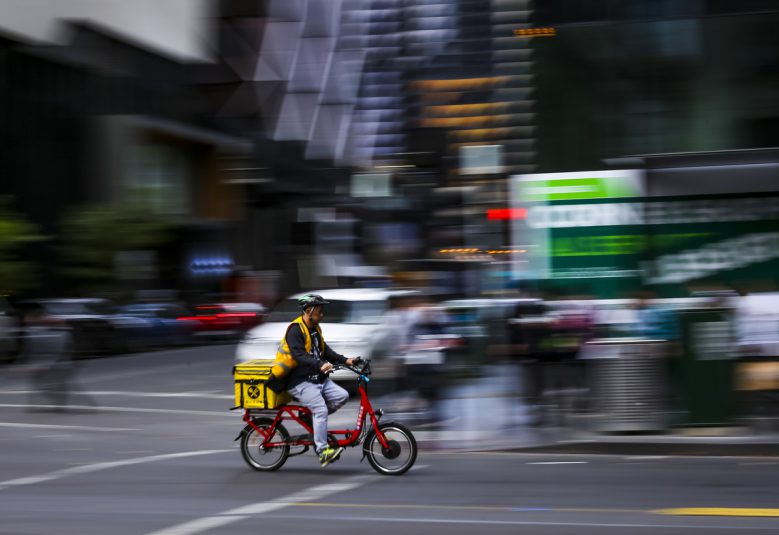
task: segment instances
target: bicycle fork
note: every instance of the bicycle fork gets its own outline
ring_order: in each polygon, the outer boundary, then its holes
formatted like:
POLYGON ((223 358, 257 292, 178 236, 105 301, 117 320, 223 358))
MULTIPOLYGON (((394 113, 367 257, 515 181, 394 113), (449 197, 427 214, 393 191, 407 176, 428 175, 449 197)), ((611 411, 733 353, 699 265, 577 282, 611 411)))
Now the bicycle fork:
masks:
MULTIPOLYGON (((386 438, 380 430, 379 421, 383 415, 383 409, 378 409, 374 411, 373 415, 370 419, 370 425, 376 433, 379 441, 383 448, 387 448, 388 444, 386 438)), ((363 455, 360 461, 362 463, 368 454, 367 445, 364 441, 368 433, 368 425, 365 425, 361 431, 358 441, 358 443, 363 442, 363 447, 362 447, 363 455)))

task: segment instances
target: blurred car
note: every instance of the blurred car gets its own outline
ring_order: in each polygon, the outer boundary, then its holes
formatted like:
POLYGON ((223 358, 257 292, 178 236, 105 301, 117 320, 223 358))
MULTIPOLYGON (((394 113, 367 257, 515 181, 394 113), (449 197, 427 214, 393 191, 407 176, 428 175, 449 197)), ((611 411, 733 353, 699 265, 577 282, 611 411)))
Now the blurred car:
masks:
MULTIPOLYGON (((331 303, 326 305, 324 317, 321 326, 326 343, 334 350, 348 358, 360 356, 369 358, 374 351, 373 345, 388 308, 388 301, 393 292, 385 289, 335 289, 306 292, 318 294, 331 303)), ((296 300, 305 294, 301 293, 290 297, 277 305, 269 314, 264 324, 248 331, 237 347, 236 360, 240 362, 262 358, 274 360, 278 346, 290 323, 302 313, 296 300)), ((332 378, 336 381, 352 387, 356 382, 356 375, 347 370, 333 372, 332 378)), ((390 372, 382 368, 382 362, 372 362, 375 380, 386 379, 390 372)))
POLYGON ((196 319, 190 319, 191 313, 183 306, 176 303, 139 303, 121 307, 118 312, 119 316, 138 318, 144 322, 138 328, 143 330, 139 335, 142 345, 148 349, 187 345, 193 342, 195 333, 199 323, 196 319))
POLYGON ((578 300, 545 301, 547 324, 547 335, 541 346, 546 357, 553 359, 571 359, 576 358, 585 343, 594 336, 594 320, 595 312, 588 303, 578 300))
POLYGON ((256 303, 214 303, 212 304, 201 304, 194 307, 194 313, 190 316, 181 316, 179 320, 190 320, 196 322, 195 335, 202 337, 224 339, 233 339, 238 338, 251 329, 264 321, 267 310, 263 305, 256 303))
POLYGON ((141 319, 118 315, 115 305, 107 299, 91 298, 73 298, 69 299, 43 299, 22 301, 19 305, 19 311, 23 314, 32 306, 40 306, 44 314, 55 320, 60 320, 68 324, 73 332, 76 357, 116 353, 135 349, 140 331, 145 327, 145 322, 141 319))
POLYGON ((9 362, 14 360, 21 347, 20 342, 20 320, 14 308, 4 299, 0 296, 0 362, 9 362))
POLYGON ((539 299, 525 298, 470 298, 444 301, 441 305, 449 316, 449 332, 461 336, 463 343, 460 348, 452 352, 453 363, 459 368, 476 368, 496 357, 509 357, 511 338, 509 330, 510 320, 520 311, 525 315, 544 315, 543 309, 538 309, 543 304, 539 299))

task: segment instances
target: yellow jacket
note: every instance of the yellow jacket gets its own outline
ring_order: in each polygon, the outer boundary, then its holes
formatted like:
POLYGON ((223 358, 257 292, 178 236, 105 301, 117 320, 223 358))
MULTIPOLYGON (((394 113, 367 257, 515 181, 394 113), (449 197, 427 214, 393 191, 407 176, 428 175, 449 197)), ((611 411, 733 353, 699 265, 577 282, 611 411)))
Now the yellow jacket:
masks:
MULTIPOLYGON (((292 355, 286 339, 289 329, 293 324, 298 324, 305 337, 305 350, 309 354, 312 348, 312 338, 308 327, 303 320, 302 315, 294 320, 286 330, 279 344, 277 351, 274 365, 271 371, 272 375, 277 379, 281 379, 287 376, 299 364, 292 355)), ((319 326, 314 326, 319 336, 320 353, 324 353, 325 349, 325 343, 319 326)))

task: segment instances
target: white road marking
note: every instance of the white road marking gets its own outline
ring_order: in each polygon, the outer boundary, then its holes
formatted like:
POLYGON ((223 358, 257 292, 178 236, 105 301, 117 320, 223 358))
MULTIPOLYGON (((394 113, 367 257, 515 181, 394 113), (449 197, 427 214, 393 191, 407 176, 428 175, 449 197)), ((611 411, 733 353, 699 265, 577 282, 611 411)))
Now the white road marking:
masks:
POLYGON ((220 450, 206 450, 158 455, 91 464, 87 465, 81 465, 34 476, 18 478, 4 481, 0 481, 0 490, 12 487, 16 487, 50 481, 74 475, 86 474, 113 468, 166 460, 219 453, 232 452, 231 448, 220 450))
POLYGON ((116 412, 164 413, 169 414, 186 415, 209 416, 229 416, 235 419, 238 414, 231 414, 226 409, 224 412, 175 409, 139 408, 111 406, 85 405, 77 405, 73 404, 63 405, 39 404, 0 404, 0 407, 13 408, 61 409, 71 409, 91 411, 116 412))
MULTIPOLYGON (((161 414, 188 415, 201 416, 229 418, 234 421, 239 421, 242 414, 239 410, 229 411, 226 407, 225 411, 210 411, 179 409, 144 408, 130 407, 87 405, 68 405, 14 404, 0 404, 0 407, 15 408, 58 409, 78 410, 98 412, 115 412, 161 414)), ((356 411, 352 409, 357 406, 347 404, 336 414, 329 416, 331 428, 341 428, 355 423, 356 411)))
POLYGON ((588 461, 549 461, 545 462, 528 462, 525 464, 532 465, 557 465, 580 464, 588 464, 588 461))
POLYGON ((322 485, 270 501, 255 503, 236 508, 214 515, 196 519, 153 532, 147 535, 191 535, 244 520, 256 515, 263 514, 290 506, 296 503, 314 501, 325 496, 329 496, 335 493, 347 491, 362 485, 375 478, 371 476, 361 475, 347 478, 339 482, 322 485))
MULTIPOLYGON (((65 425, 43 424, 20 423, 12 422, 0 422, 0 427, 36 428, 71 430, 106 432, 137 431, 142 431, 138 428, 126 428, 104 427, 83 426, 65 425)), ((61 436, 63 435, 45 435, 34 438, 41 438, 61 436)))
MULTIPOLYGON (((97 382, 102 383, 110 380, 123 379, 145 375, 156 375, 168 372, 175 372, 181 370, 181 365, 172 365, 168 366, 154 366, 150 368, 125 371, 117 371, 109 373, 105 373, 79 378, 77 383, 92 383, 97 382)), ((214 365, 212 360, 207 362, 190 362, 186 364, 187 369, 200 368, 214 365)), ((173 353, 191 351, 191 347, 179 350, 173 350, 169 352, 173 353)), ((137 357, 130 356, 134 365, 143 364, 138 362, 137 357)), ((113 360, 115 360, 122 357, 118 357, 113 360)))
MULTIPOLYGON (((57 392, 77 395, 98 396, 113 396, 130 397, 153 398, 193 398, 216 399, 226 399, 233 400, 236 396, 224 394, 214 394, 210 392, 142 392, 120 391, 83 391, 79 390, 74 392, 57 392)), ((30 395, 40 393, 36 390, 7 390, 0 391, 0 395, 30 395)))

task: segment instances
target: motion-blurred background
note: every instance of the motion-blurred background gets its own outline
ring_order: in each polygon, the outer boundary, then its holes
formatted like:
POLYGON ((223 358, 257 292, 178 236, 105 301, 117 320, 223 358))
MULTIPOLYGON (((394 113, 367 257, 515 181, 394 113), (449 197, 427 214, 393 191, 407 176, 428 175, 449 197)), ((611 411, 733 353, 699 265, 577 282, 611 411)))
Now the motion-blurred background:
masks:
MULTIPOLYGON (((284 298, 302 290, 381 288, 416 290, 445 314, 443 333, 459 340, 444 344, 455 377, 497 359, 523 365, 535 384, 564 384, 565 406, 578 407, 585 378, 579 362, 611 355, 674 354, 673 366, 638 374, 652 389, 676 384, 677 423, 733 423, 737 403, 697 416, 693 405, 740 391, 770 393, 777 390, 779 238, 779 4, 771 0, 158 0, 3 0, 0 4, 0 276, 3 353, 11 361, 22 351, 24 315, 33 308, 76 329, 75 346, 83 355, 121 353, 216 338, 238 340, 284 298), (538 371, 538 362, 571 362, 574 372, 538 371)), ((522 391, 534 405, 546 389, 522 391)), ((610 363, 597 384, 609 384, 610 363)), ((650 403, 642 414, 659 414, 650 403)))

